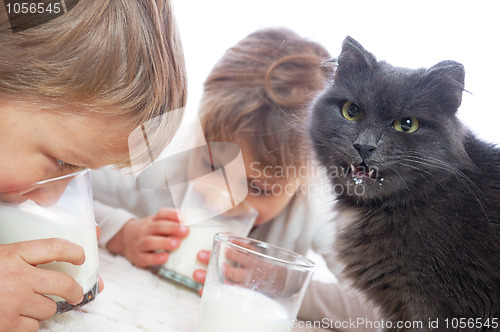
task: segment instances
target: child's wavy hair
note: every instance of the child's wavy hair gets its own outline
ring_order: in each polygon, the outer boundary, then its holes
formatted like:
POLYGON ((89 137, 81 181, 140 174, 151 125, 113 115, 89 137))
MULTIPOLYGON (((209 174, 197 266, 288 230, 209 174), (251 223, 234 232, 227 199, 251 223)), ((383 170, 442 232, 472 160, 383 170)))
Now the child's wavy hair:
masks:
POLYGON ((333 76, 333 67, 322 65, 331 58, 326 49, 317 43, 304 39, 291 30, 283 28, 269 28, 254 32, 228 50, 212 70, 205 82, 203 95, 200 108, 200 118, 207 141, 234 141, 242 143, 249 148, 253 158, 264 166, 304 166, 309 154, 308 140, 304 131, 309 105, 312 100, 333 76))
POLYGON ((51 106, 72 106, 71 111, 82 115, 93 114, 97 116, 116 118, 114 125, 132 130, 155 118, 158 135, 151 135, 147 154, 158 153, 171 138, 181 121, 183 112, 170 112, 184 107, 186 99, 186 78, 182 48, 169 0, 108 0, 90 1, 82 0, 68 12, 53 20, 19 32, 13 32, 5 11, 0 10, 0 97, 36 105, 41 109, 67 113, 64 107, 51 106))

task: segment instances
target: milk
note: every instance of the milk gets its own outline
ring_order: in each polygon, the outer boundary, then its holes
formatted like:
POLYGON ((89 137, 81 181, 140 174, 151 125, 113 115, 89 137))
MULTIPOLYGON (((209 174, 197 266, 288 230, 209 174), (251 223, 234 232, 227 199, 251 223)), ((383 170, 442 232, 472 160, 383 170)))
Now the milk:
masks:
POLYGON ((195 332, 291 332, 292 328, 291 321, 286 311, 281 305, 270 298, 257 292, 237 286, 223 285, 217 285, 204 292, 202 297, 200 311, 195 332))
POLYGON ((206 213, 201 209, 192 209, 183 211, 186 219, 185 224, 189 226, 190 231, 188 236, 183 239, 179 248, 171 252, 167 261, 163 266, 168 270, 173 271, 185 277, 193 279, 193 272, 197 269, 206 269, 206 265, 200 263, 197 259, 197 255, 200 250, 211 250, 213 242, 214 234, 221 232, 227 232, 244 235, 249 232, 249 225, 235 219, 223 218, 216 217, 211 219, 205 218, 206 213), (200 222, 192 222, 189 220, 195 220, 200 222))
MULTIPOLYGON (((78 219, 55 206, 47 208, 42 208, 32 201, 28 201, 18 206, 3 205, 0 209, 0 243, 4 244, 38 239, 51 238, 60 238, 68 240, 83 247, 85 254, 85 261, 83 265, 75 265, 64 262, 52 262, 45 264, 37 265, 41 268, 62 272, 71 276, 82 286, 84 295, 88 292, 95 286, 98 281, 98 255, 96 231, 94 222, 88 221, 88 215, 78 219)), ((56 296, 51 296, 56 302, 61 302, 66 300, 56 296)))

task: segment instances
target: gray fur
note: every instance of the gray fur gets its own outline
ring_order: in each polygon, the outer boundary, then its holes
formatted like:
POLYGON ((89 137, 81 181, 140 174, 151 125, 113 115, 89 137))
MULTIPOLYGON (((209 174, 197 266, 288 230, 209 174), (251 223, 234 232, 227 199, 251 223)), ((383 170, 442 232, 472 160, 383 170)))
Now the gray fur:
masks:
MULTIPOLYGON (((429 330, 428 321, 440 319, 440 330, 445 330, 444 319, 460 318, 500 319, 500 177, 500 151, 492 145, 479 140, 463 126, 456 116, 464 87, 464 67, 455 61, 443 61, 428 69, 414 70, 394 67, 384 62, 379 62, 354 39, 347 37, 344 42, 334 80, 314 102, 310 132, 318 160, 328 169, 341 169, 343 173, 332 177, 331 181, 338 194, 336 208, 341 219, 344 214, 351 217, 347 220, 341 220, 336 242, 339 257, 345 265, 344 272, 360 290, 381 307, 384 318, 393 321, 423 321, 423 330, 429 330), (413 117, 419 120, 420 128, 412 133, 399 132, 392 127, 395 119, 413 117), (341 107, 346 100, 353 101, 364 113, 358 122, 351 122, 342 116, 341 107), (376 179, 363 178, 356 183, 349 164, 360 165, 376 170, 376 179)), ((489 330, 479 325, 458 330, 489 330)), ((477 112, 479 117, 482 110, 467 110, 477 112)))

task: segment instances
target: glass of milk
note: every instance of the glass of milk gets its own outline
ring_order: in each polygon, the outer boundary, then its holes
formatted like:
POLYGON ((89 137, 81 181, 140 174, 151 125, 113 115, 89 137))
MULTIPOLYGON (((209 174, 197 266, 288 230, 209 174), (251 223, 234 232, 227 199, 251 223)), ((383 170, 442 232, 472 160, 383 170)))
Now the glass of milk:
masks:
POLYGON ((196 291, 200 290, 204 286, 193 280, 193 274, 196 269, 206 269, 206 265, 198 262, 197 255, 200 250, 211 250, 215 233, 224 232, 229 232, 237 235, 246 236, 251 229, 258 214, 256 210, 243 201, 234 206, 230 192, 226 189, 207 183, 193 181, 188 186, 180 208, 185 217, 183 225, 189 227, 189 234, 175 251, 170 252, 167 262, 159 268, 159 275, 184 285, 196 291))
POLYGON ((75 279, 82 287, 85 295, 83 301, 76 306, 69 303, 62 298, 55 296, 47 295, 57 303, 57 314, 68 311, 92 301, 98 293, 98 251, 90 175, 90 171, 86 169, 64 176, 35 183, 36 188, 31 192, 34 200, 29 200, 17 205, 0 202, 0 243, 5 244, 24 241, 49 238, 63 238, 83 247, 85 254, 85 262, 81 265, 75 265, 65 262, 53 262, 38 265, 37 267, 66 273, 75 279))
POLYGON ((195 332, 256 332, 292 332, 292 323, 296 318, 305 293, 313 273, 314 263, 303 256, 263 242, 226 233, 218 233, 215 237, 200 306, 200 310, 195 332))

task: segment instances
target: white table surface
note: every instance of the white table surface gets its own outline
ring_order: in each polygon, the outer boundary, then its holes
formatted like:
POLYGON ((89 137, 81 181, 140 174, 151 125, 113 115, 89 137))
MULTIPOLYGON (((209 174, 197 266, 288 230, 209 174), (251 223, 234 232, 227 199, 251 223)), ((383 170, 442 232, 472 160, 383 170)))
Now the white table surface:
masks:
MULTIPOLYGON (((80 308, 52 318, 41 323, 40 332, 140 332, 194 332, 199 309, 200 297, 194 292, 165 280, 144 269, 138 268, 132 265, 124 258, 120 256, 114 256, 104 249, 100 249, 100 275, 104 281, 104 291, 98 295, 94 301, 80 308)), ((294 331, 311 332, 324 330, 302 329, 294 329, 294 331)))

